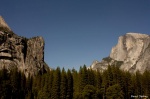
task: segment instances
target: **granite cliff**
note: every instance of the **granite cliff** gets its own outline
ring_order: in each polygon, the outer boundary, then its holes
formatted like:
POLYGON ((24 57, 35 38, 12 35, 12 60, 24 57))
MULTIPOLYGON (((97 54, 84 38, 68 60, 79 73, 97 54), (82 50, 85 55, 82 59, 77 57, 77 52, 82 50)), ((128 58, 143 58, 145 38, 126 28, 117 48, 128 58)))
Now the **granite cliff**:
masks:
POLYGON ((24 37, 19 36, 14 33, 13 32, 1 16, 0 17, 0 69, 4 68, 4 67, 9 70, 13 68, 19 68, 17 69, 25 73, 26 76, 33 75, 35 75, 39 73, 43 73, 49 70, 49 68, 44 61, 44 39, 41 37, 34 37, 29 39, 24 37))
POLYGON ((115 65, 120 67, 120 69, 134 73, 135 72, 138 70, 142 73, 146 70, 150 70, 150 36, 145 34, 135 33, 128 33, 124 35, 119 37, 118 44, 112 48, 111 52, 109 56, 110 57, 105 58, 100 62, 94 61, 90 68, 95 69, 101 70, 102 71, 106 69, 108 65, 115 65))

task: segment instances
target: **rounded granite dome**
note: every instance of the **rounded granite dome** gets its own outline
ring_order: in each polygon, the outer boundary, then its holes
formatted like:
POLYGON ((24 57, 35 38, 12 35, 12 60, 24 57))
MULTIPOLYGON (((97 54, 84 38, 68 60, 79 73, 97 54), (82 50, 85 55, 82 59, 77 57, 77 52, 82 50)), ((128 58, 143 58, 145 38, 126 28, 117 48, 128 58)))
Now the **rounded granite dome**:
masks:
POLYGON ((128 35, 133 36, 135 38, 146 38, 150 36, 146 34, 136 33, 130 32, 125 35, 128 35))

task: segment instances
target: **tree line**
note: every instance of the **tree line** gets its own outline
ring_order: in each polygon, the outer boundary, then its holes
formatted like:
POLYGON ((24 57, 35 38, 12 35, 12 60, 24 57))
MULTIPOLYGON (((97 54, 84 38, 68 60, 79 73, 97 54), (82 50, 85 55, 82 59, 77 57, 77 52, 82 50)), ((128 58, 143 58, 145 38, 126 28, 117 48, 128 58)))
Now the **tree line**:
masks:
POLYGON ((108 69, 102 72, 97 71, 89 69, 84 65, 84 66, 80 67, 79 71, 78 71, 74 69, 70 70, 61 69, 59 67, 44 74, 39 74, 34 77, 30 77, 26 78, 25 75, 16 69, 11 70, 9 71, 5 69, 0 70, 0 99, 134 99, 138 98, 143 97, 145 98, 150 97, 150 71, 145 71, 142 75, 138 70, 136 73, 132 74, 126 71, 123 71, 118 68, 120 67, 114 66, 108 66, 108 69))

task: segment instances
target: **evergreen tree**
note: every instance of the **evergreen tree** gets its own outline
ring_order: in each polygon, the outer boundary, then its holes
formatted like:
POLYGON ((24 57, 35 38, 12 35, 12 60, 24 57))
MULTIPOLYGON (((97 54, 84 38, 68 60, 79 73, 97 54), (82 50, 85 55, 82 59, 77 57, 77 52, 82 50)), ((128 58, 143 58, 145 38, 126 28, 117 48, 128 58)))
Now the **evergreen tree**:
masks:
POLYGON ((119 83, 120 70, 118 66, 112 66, 112 70, 113 78, 113 84, 115 84, 119 83))
POLYGON ((96 88, 100 90, 100 89, 102 85, 102 79, 101 75, 99 71, 97 71, 96 74, 96 88))
POLYGON ((95 86, 96 83, 95 78, 96 78, 95 75, 95 71, 91 70, 93 69, 89 69, 87 70, 88 76, 88 84, 91 85, 95 86))
POLYGON ((116 85, 109 86, 106 91, 106 95, 107 99, 124 99, 124 97, 123 93, 119 84, 114 84, 116 85))
POLYGON ((24 99, 33 99, 32 87, 33 81, 33 77, 29 76, 27 80, 26 81, 26 98, 24 99))
POLYGON ((0 80, 1 78, 0 85, 0 89, 1 87, 0 92, 0 98, 3 99, 10 99, 12 94, 11 88, 12 90, 11 86, 10 77, 10 75, 7 70, 7 68, 6 70, 5 68, 1 70, 0 75, 0 80))
POLYGON ((124 80, 125 80, 124 83, 125 83, 124 86, 124 97, 125 99, 129 99, 131 97, 132 93, 132 88, 131 81, 132 83, 131 78, 131 74, 129 72, 125 72, 124 75, 125 75, 124 80))
POLYGON ((61 77, 60 88, 60 99, 66 99, 67 91, 67 78, 66 73, 64 68, 63 68, 61 73, 61 77))
POLYGON ((134 81, 135 86, 134 86, 136 90, 135 89, 135 94, 140 95, 144 94, 143 93, 142 85, 141 78, 142 77, 139 71, 137 71, 135 75, 135 83, 134 81))
POLYGON ((26 78, 24 73, 20 72, 21 78, 21 82, 20 80, 21 84, 21 93, 20 94, 21 98, 19 99, 24 99, 25 95, 26 90, 25 92, 26 86, 26 78))
MULTIPOLYGON (((118 71, 118 81, 117 81, 120 86, 123 93, 124 95, 126 94, 124 94, 126 91, 126 80, 125 82, 126 78, 125 80, 125 75, 124 71, 118 71)), ((123 96, 125 97, 127 96, 123 96)))
POLYGON ((82 96, 82 94, 81 94, 84 88, 88 83, 88 74, 86 66, 84 64, 83 68, 80 68, 79 75, 79 98, 83 97, 82 96))
POLYGON ((58 66, 57 68, 54 72, 54 77, 52 85, 52 89, 51 98, 54 99, 60 99, 60 84, 61 78, 60 69, 58 66))
POLYGON ((12 92, 11 98, 14 99, 19 99, 21 96, 20 97, 21 93, 21 73, 19 73, 17 68, 13 69, 12 69, 10 73, 11 89, 12 88, 11 90, 12 92))
POLYGON ((39 92, 41 89, 41 84, 42 76, 40 75, 36 75, 33 80, 33 86, 32 90, 34 95, 34 97, 38 97, 39 92))
MULTIPOLYGON (((74 69, 72 69, 72 73, 73 81, 73 90, 74 90, 72 94, 73 94, 73 98, 76 99, 78 99, 79 89, 79 72, 78 72, 74 69)), ((67 76, 69 74, 67 70, 67 76)), ((70 70, 69 72, 71 72, 70 70)), ((68 80, 69 81, 69 77, 68 80)), ((68 83, 69 83, 70 82, 68 82, 68 83)))
POLYGON ((149 98, 150 96, 150 71, 145 71, 142 76, 142 83, 144 91, 144 95, 148 96, 149 98))
POLYGON ((82 95, 83 99, 96 99, 96 88, 92 85, 86 85, 83 90, 82 95))
POLYGON ((51 95, 50 85, 51 87, 50 83, 51 84, 50 80, 51 74, 50 76, 50 72, 45 73, 44 75, 42 75, 41 79, 45 81, 44 83, 42 80, 43 84, 43 88, 39 89, 38 96, 37 95, 38 99, 49 99, 51 95))
POLYGON ((96 71, 96 75, 95 73, 96 76, 95 77, 96 81, 95 79, 96 86, 95 84, 96 88, 96 92, 98 98, 99 97, 101 99, 103 95, 103 93, 104 87, 101 91, 102 85, 102 80, 101 73, 98 71, 96 71))
POLYGON ((73 77, 70 70, 68 68, 67 75, 67 94, 66 99, 72 99, 73 97, 73 77))
POLYGON ((111 86, 113 85, 113 75, 112 70, 112 66, 108 65, 107 73, 108 75, 107 74, 108 80, 108 85, 111 86))
POLYGON ((24 74, 20 72, 16 69, 8 70, 4 68, 4 69, 0 70, 0 99, 130 99, 132 94, 133 95, 142 95, 150 97, 150 71, 145 71, 142 75, 138 70, 137 72, 132 74, 128 72, 120 70, 119 67, 113 66, 108 66, 108 69, 103 71, 104 72, 95 71, 87 69, 85 65, 84 66, 80 68, 79 72, 74 69, 72 71, 68 70, 67 73, 63 67, 62 72, 59 67, 56 70, 52 70, 44 74, 40 74, 36 76, 32 77, 30 76, 26 78, 24 74))
POLYGON ((52 91, 52 87, 54 76, 54 70, 52 70, 50 71, 49 82, 48 89, 50 93, 49 92, 49 97, 51 97, 52 91))

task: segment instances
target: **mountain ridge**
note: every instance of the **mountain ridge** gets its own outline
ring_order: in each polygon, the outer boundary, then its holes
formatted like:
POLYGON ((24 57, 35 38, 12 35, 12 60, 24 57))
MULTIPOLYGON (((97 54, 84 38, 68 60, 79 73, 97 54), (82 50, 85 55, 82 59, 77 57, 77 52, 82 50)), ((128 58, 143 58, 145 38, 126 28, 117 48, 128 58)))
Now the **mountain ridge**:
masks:
POLYGON ((124 35, 119 37, 117 45, 113 47, 112 48, 109 56, 107 57, 111 59, 111 60, 112 61, 108 62, 105 60, 104 59, 96 64, 90 66, 91 69, 97 69, 102 67, 105 68, 105 69, 100 70, 102 71, 106 69, 107 69, 109 63, 109 65, 116 64, 118 62, 123 63, 121 64, 120 65, 120 69, 131 72, 136 72, 138 70, 142 73, 146 70, 150 70, 150 62, 147 60, 150 60, 149 53, 150 55, 150 36, 146 34, 137 33, 129 32, 124 35))

